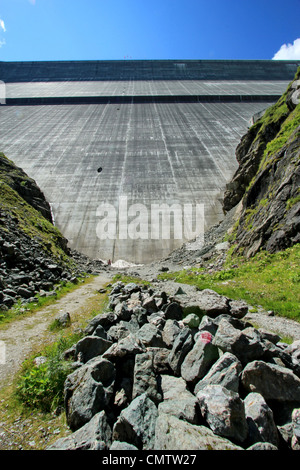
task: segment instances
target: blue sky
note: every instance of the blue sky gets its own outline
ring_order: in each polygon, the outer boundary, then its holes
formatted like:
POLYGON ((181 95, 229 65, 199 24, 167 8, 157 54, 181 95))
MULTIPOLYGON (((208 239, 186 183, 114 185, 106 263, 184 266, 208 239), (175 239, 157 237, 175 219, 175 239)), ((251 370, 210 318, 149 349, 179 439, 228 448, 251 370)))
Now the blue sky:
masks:
POLYGON ((275 57, 281 59, 300 59, 300 0, 167 0, 0 0, 0 60, 8 61, 53 60, 83 60, 168 59, 271 59, 275 57))

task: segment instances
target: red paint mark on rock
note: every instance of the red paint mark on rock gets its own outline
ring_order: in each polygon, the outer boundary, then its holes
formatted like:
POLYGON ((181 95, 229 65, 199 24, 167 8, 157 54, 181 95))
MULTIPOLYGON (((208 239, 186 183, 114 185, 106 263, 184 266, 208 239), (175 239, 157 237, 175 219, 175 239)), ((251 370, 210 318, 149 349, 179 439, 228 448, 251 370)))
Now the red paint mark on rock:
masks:
POLYGON ((200 339, 203 343, 208 344, 212 342, 213 337, 211 333, 207 331, 202 331, 200 335, 200 339))

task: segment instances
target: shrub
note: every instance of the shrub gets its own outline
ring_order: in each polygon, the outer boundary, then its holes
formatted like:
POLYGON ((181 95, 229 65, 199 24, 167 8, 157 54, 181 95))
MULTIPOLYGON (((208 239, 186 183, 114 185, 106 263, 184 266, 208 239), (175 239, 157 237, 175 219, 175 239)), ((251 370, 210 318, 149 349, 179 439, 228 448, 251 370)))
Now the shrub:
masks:
POLYGON ((73 335, 67 339, 62 337, 59 341, 48 347, 44 353, 46 361, 40 365, 36 365, 33 358, 25 362, 17 384, 16 393, 17 398, 26 406, 30 408, 37 408, 44 412, 49 412, 55 409, 59 406, 63 404, 63 398, 64 383, 67 376, 72 372, 71 362, 67 361, 63 359, 63 352, 75 342, 73 335))

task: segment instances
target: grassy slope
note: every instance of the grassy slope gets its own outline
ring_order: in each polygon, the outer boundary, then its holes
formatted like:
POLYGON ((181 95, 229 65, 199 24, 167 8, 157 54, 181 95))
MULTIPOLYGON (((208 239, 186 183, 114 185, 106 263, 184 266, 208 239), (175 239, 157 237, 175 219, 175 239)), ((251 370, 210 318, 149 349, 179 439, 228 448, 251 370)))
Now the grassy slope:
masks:
POLYGON ((221 294, 234 299, 242 299, 250 303, 254 308, 260 306, 268 310, 272 310, 277 314, 300 321, 300 246, 298 244, 293 247, 281 252, 274 254, 270 254, 265 251, 262 251, 252 258, 248 259, 241 257, 232 257, 229 253, 225 269, 219 272, 213 274, 209 274, 196 268, 185 270, 175 273, 165 273, 160 275, 159 278, 164 279, 173 279, 179 282, 195 285, 201 289, 210 288, 221 294))

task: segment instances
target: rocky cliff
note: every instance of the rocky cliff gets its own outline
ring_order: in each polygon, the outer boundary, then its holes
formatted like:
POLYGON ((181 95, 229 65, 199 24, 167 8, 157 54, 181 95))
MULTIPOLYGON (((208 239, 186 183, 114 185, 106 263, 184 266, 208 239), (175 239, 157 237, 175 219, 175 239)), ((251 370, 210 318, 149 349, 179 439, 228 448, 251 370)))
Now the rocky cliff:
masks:
POLYGON ((46 200, 44 195, 33 179, 28 177, 26 173, 22 169, 18 167, 2 153, 0 153, 0 176, 2 184, 5 183, 30 205, 44 216, 48 221, 53 222, 49 203, 46 200))
POLYGON ((0 311, 4 311, 12 307, 17 300, 32 301, 38 293, 47 292, 51 293, 55 284, 63 280, 69 280, 83 271, 87 272, 90 267, 90 260, 76 253, 69 251, 68 242, 53 224, 50 207, 43 194, 33 179, 29 178, 25 172, 19 168, 2 153, 0 153, 0 311))
POLYGON ((239 217, 232 234, 232 240, 236 245, 236 252, 251 257, 261 249, 265 249, 271 252, 282 250, 300 241, 300 168, 299 164, 300 148, 300 106, 299 102, 300 74, 300 68, 293 81, 278 102, 269 108, 259 120, 253 125, 242 139, 236 150, 236 157, 239 163, 239 167, 231 182, 227 186, 224 198, 223 206, 225 213, 237 206, 239 217))

